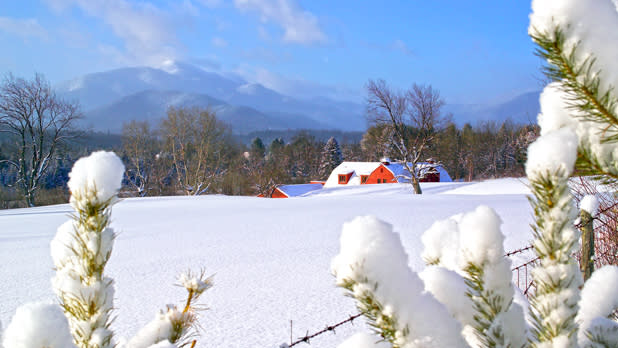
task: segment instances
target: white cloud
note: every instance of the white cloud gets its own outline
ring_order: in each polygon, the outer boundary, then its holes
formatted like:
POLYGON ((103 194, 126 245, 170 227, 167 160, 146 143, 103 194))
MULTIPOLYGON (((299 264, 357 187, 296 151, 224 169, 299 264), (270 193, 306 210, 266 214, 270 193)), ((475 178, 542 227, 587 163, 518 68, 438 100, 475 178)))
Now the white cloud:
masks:
POLYGON ((46 30, 40 25, 36 19, 29 18, 27 19, 21 19, 6 17, 0 17, 0 30, 8 33, 14 35, 18 36, 24 39, 32 38, 36 38, 42 40, 48 40, 48 34, 46 30))
POLYGON ((96 48, 97 52, 102 56, 104 60, 108 61, 112 61, 121 66, 133 65, 135 62, 129 59, 126 54, 114 46, 103 44, 98 44, 96 48))
POLYGON ((394 41, 391 46, 394 50, 396 50, 407 55, 413 55, 413 51, 408 47, 406 43, 399 39, 398 39, 394 41))
POLYGON ((211 41, 212 44, 217 47, 223 48, 228 46, 228 42, 222 38, 218 37, 213 37, 211 41))
POLYGON ((114 49, 113 56, 117 57, 117 63, 129 61, 135 64, 156 65, 167 59, 177 59, 182 45, 177 40, 172 19, 167 12, 151 4, 145 3, 131 3, 125 0, 46 0, 52 9, 61 12, 75 6, 79 8, 88 15, 100 19, 110 27, 115 35, 124 41, 124 53, 114 49), (123 55, 122 59, 118 57, 119 53, 123 55))
POLYGON ((250 11, 259 13, 262 22, 273 22, 282 27, 284 31, 282 38, 284 42, 304 44, 323 43, 327 41, 327 38, 320 28, 316 17, 311 13, 302 9, 296 0, 234 0, 235 6, 242 11, 250 11))
POLYGON ((68 27, 60 28, 58 32, 59 39, 63 41, 69 47, 84 49, 88 47, 91 43, 93 39, 89 33, 80 30, 74 26, 69 25, 68 27))
POLYGON ((406 43, 399 39, 396 39, 390 46, 391 48, 404 54, 410 56, 415 55, 413 51, 406 43))
POLYGON ((200 13, 199 9, 195 6, 191 0, 185 0, 181 3, 176 4, 180 10, 180 12, 186 14, 190 16, 197 17, 201 14, 200 13))

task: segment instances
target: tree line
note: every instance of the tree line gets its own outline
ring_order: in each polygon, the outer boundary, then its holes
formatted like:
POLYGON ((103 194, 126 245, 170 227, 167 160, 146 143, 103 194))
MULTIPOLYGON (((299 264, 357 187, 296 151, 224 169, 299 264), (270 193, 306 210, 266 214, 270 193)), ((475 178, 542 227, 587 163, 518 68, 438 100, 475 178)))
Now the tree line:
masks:
POLYGON ((472 180, 523 175, 527 145, 538 136, 538 127, 530 125, 519 125, 509 121, 500 122, 490 121, 458 127, 449 115, 442 115, 441 108, 444 102, 431 86, 415 85, 408 91, 400 92, 389 88, 384 81, 369 81, 368 86, 367 113, 370 127, 361 137, 333 131, 335 137, 325 140, 325 131, 296 131, 292 133, 257 133, 266 139, 271 135, 285 134, 286 138, 278 136, 266 143, 258 135, 248 144, 244 144, 212 110, 196 108, 170 108, 161 122, 133 121, 124 124, 121 136, 98 134, 77 129, 77 122, 82 116, 78 104, 66 101, 54 94, 48 82, 38 74, 32 81, 7 75, 0 86, 0 200, 2 208, 38 205, 65 202, 69 196, 66 184, 71 166, 80 157, 97 148, 113 149, 120 155, 126 167, 122 196, 194 195, 209 194, 270 196, 278 185, 307 183, 312 180, 324 180, 341 161, 376 161, 388 156, 391 160, 424 161, 431 157, 444 166, 454 180, 472 180))

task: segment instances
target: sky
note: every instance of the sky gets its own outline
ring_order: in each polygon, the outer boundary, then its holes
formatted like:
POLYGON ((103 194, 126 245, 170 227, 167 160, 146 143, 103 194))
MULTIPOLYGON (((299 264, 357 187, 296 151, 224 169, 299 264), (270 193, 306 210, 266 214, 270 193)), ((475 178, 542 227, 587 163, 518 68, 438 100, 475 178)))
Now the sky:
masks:
POLYGON ((334 1, 302 0, 153 0, 143 1, 121 0, 1 0, 0 5, 0 47, 5 48, 0 56, 0 73, 28 77, 37 72, 43 73, 52 83, 59 83, 86 74, 130 66, 160 67, 167 60, 188 62, 219 73, 239 75, 250 82, 256 82, 282 93, 298 97, 326 96, 338 99, 362 101, 365 95, 364 87, 369 79, 383 79, 394 88, 407 89, 414 83, 432 85, 448 103, 482 103, 504 101, 522 93, 541 89, 540 59, 533 55, 534 47, 527 33, 530 3, 526 1, 419 1, 415 0, 381 1, 338 0, 334 1))

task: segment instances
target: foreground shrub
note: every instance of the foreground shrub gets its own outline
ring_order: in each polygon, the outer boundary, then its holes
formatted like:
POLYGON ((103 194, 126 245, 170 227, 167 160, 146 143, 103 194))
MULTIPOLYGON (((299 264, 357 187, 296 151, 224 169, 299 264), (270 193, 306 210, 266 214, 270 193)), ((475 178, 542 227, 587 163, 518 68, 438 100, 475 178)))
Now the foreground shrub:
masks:
MULTIPOLYGON (((114 291, 113 280, 105 275, 104 270, 112 252, 115 236, 114 230, 110 226, 112 206, 117 202, 124 170, 123 164, 114 153, 100 151, 77 161, 71 171, 68 185, 71 191, 70 205, 74 210, 70 220, 60 226, 51 244, 51 255, 57 271, 52 281, 52 287, 60 301, 60 306, 49 304, 27 304, 19 308, 5 332, 2 340, 4 348, 65 348, 69 347, 90 348, 118 347, 114 339, 114 334, 110 327, 112 319, 114 291)), ((212 280, 203 273, 197 274, 189 272, 180 276, 179 283, 189 292, 186 303, 182 310, 170 304, 121 348, 165 348, 195 345, 197 314, 194 304, 203 293, 212 286, 212 280)))

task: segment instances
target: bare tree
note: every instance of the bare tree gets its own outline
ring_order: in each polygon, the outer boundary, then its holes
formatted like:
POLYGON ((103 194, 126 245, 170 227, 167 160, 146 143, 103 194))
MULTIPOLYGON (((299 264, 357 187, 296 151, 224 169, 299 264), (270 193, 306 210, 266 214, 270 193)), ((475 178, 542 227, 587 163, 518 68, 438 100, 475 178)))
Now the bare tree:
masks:
POLYGON ((156 184, 156 167, 158 163, 158 158, 160 154, 160 147, 159 140, 149 125, 148 121, 133 121, 123 124, 122 135, 123 148, 127 161, 126 172, 126 176, 130 185, 140 197, 148 195, 153 188, 153 184, 156 184))
POLYGON ((32 80, 17 78, 10 74, 5 77, 0 86, 0 131, 10 134, 11 139, 15 140, 17 147, 17 152, 14 157, 1 160, 14 166, 18 173, 18 183, 28 206, 35 206, 35 195, 39 187, 40 180, 47 169, 59 145, 75 134, 70 132, 77 119, 81 117, 78 105, 64 100, 57 96, 46 79, 41 74, 36 74, 32 80))
POLYGON ((441 112, 444 102, 438 91, 427 85, 420 85, 414 84, 410 90, 402 92, 391 89, 384 80, 370 80, 366 87, 368 95, 367 100, 367 113, 369 121, 376 125, 386 127, 392 134, 391 143, 394 150, 400 157, 403 165, 410 174, 409 180, 413 187, 416 194, 422 194, 420 186, 421 169, 417 165, 423 158, 424 153, 431 144, 438 128, 444 125, 448 119, 441 112))
POLYGON ((161 130, 165 141, 166 151, 171 155, 178 185, 187 195, 199 195, 207 192, 213 183, 224 174, 223 161, 223 152, 228 128, 216 118, 212 111, 195 108, 170 108, 167 113, 167 118, 163 120, 161 130))

